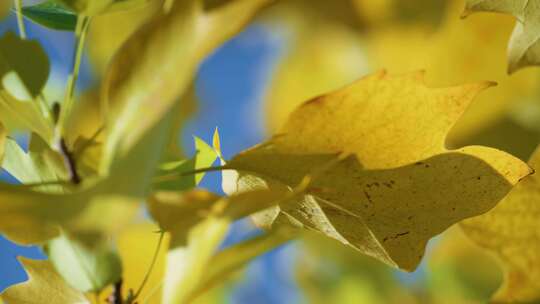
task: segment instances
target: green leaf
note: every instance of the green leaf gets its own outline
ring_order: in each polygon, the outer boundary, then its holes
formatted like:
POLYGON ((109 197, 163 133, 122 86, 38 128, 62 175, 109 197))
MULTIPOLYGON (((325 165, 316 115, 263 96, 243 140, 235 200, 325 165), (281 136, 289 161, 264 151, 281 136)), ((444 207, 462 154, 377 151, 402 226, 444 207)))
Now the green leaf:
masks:
POLYGON ((77 20, 77 15, 72 11, 62 5, 52 1, 47 1, 35 5, 23 7, 22 10, 24 16, 37 23, 51 29, 66 31, 75 31, 77 20))
POLYGON ((31 100, 40 94, 48 78, 50 69, 49 62, 47 55, 38 42, 34 41, 23 40, 19 38, 12 32, 8 32, 0 38, 0 74, 2 85, 11 95, 20 100, 31 100))
POLYGON ((4 300, 8 303, 39 303, 62 304, 90 304, 91 302, 87 299, 83 293, 69 286, 66 282, 55 270, 52 264, 48 261, 38 261, 20 258, 29 276, 29 280, 27 281, 10 287, 0 295, 0 299, 4 300))
POLYGON ((195 155, 190 159, 166 163, 161 166, 163 174, 155 178, 156 184, 154 190, 161 190, 178 191, 187 190, 195 187, 199 184, 206 173, 204 172, 193 174, 188 173, 199 169, 208 168, 217 160, 218 156, 216 151, 200 138, 194 136, 195 146, 196 150, 195 155))
POLYGON ((105 246, 90 249, 76 241, 69 239, 65 234, 47 243, 47 250, 48 256, 58 272, 69 284, 78 290, 85 292, 98 292, 110 284, 117 282, 121 278, 122 268, 120 258, 117 253, 105 246))

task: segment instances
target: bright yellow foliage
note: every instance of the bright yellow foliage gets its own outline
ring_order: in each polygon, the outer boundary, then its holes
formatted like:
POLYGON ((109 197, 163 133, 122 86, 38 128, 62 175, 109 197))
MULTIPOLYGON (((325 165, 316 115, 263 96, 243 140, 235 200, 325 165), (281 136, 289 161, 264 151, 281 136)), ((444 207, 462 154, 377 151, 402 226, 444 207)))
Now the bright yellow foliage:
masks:
MULTIPOLYGON (((494 301, 509 302, 531 302, 540 300, 540 177, 536 174, 527 177, 514 188, 497 207, 485 214, 462 222, 461 226, 469 237, 475 242, 481 246, 496 253, 504 267, 505 273, 504 283, 494 297, 494 301)), ((533 154, 529 163, 536 170, 540 170, 540 148, 533 154)))
POLYGON ((407 270, 414 270, 423 256, 424 248, 428 240, 460 220, 489 211, 522 178, 532 172, 527 165, 514 157, 499 150, 478 146, 471 146, 455 150, 446 150, 445 143, 447 134, 475 96, 492 83, 486 82, 436 89, 425 87, 423 72, 391 77, 381 72, 366 77, 344 88, 306 102, 293 113, 280 133, 268 142, 239 154, 227 164, 227 168, 243 172, 238 181, 239 189, 266 186, 272 189, 285 186, 298 189, 298 185, 305 184, 306 175, 310 181, 302 195, 279 205, 282 213, 277 219, 288 218, 291 223, 321 232, 391 265, 407 270))
POLYGON ((39 303, 62 304, 89 304, 90 302, 82 292, 76 290, 68 285, 60 275, 56 271, 50 262, 46 261, 35 261, 22 258, 22 261, 29 276, 29 280, 25 282, 12 286, 0 295, 1 298, 8 303, 39 303))

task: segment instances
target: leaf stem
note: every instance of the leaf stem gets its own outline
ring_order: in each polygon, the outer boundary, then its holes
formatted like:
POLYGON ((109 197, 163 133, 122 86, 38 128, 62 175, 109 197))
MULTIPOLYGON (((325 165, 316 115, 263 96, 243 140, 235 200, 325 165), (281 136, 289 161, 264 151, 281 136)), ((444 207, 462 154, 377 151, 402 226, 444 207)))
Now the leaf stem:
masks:
POLYGON ((77 81, 79 77, 80 67, 84 50, 88 29, 92 19, 89 16, 81 15, 77 19, 76 32, 75 30, 76 43, 73 58, 71 73, 69 76, 64 99, 60 113, 57 128, 57 138, 63 136, 63 133, 67 119, 71 113, 74 101, 74 98, 77 81))
POLYGON ((148 280, 157 261, 158 256, 163 242, 165 232, 164 231, 160 231, 159 239, 150 265, 148 270, 145 275, 141 284, 133 296, 129 299, 128 298, 128 303, 133 303, 141 293, 148 280))
POLYGON ((27 37, 26 28, 24 23, 24 19, 22 11, 22 0, 14 0, 14 5, 16 9, 16 13, 18 25, 19 33, 20 36, 24 41, 27 37))

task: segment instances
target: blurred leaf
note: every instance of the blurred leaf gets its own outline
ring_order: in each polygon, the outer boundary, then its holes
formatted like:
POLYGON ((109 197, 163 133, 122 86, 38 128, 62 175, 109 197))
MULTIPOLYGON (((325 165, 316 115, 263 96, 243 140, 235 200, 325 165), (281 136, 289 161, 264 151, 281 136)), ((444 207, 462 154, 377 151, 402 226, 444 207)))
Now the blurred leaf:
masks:
POLYGON ((51 29, 67 31, 75 31, 77 20, 76 14, 65 7, 51 0, 37 4, 23 7, 22 10, 24 16, 37 23, 51 29))
POLYGON ((289 114, 300 104, 304 101, 315 97, 328 91, 336 89, 353 81, 368 71, 368 60, 363 49, 362 42, 358 34, 344 26, 334 25, 327 25, 315 28, 307 22, 296 34, 297 38, 291 42, 288 50, 278 64, 267 92, 266 105, 269 125, 271 131, 277 131, 286 120, 289 114))
POLYGON ((52 123, 43 117, 36 102, 32 101, 21 101, 17 100, 6 91, 0 89, 0 119, 9 131, 19 130, 20 131, 30 131, 40 135, 44 140, 49 141, 53 135, 53 128, 52 123))
POLYGON ((179 303, 187 303, 191 300, 192 294, 197 288, 204 274, 211 265, 210 262, 212 257, 225 237, 229 227, 230 221, 226 219, 219 218, 211 215, 206 219, 190 230, 187 239, 187 247, 181 247, 173 246, 169 251, 167 257, 167 263, 163 289, 163 299, 162 303, 168 304, 179 303))
POLYGON ((219 215, 220 218, 226 218, 231 222, 247 216, 253 213, 273 206, 283 197, 283 193, 274 192, 266 190, 259 190, 249 191, 222 198, 208 191, 195 189, 188 192, 158 192, 153 194, 149 199, 149 210, 153 218, 159 223, 161 228, 172 233, 172 244, 173 246, 185 243, 189 232, 191 228, 211 215, 219 215))
POLYGON ((454 226, 445 232, 433 248, 430 254, 430 258, 427 263, 425 289, 434 303, 442 304, 463 303, 484 303, 497 288, 502 281, 502 272, 499 268, 495 259, 491 254, 478 246, 465 236, 463 232, 458 226, 454 226))
POLYGON ((364 78, 343 89, 312 99, 298 108, 278 135, 268 142, 241 153, 230 161, 226 167, 292 188, 304 184, 304 196, 280 203, 281 214, 295 223, 325 234, 395 267, 410 271, 416 268, 422 257, 427 241, 458 221, 485 212, 493 207, 522 178, 531 173, 530 168, 518 159, 499 150, 478 146, 471 146, 455 150, 446 149, 444 143, 449 130, 478 92, 492 85, 487 82, 437 89, 428 88, 424 83, 423 73, 412 73, 400 76, 390 76, 382 72, 364 78))
POLYGON ((108 138, 105 148, 105 160, 104 165, 106 168, 116 153, 124 153, 144 132, 171 110, 186 90, 199 63, 218 46, 240 30, 263 5, 267 4, 270 0, 236 0, 213 11, 203 12, 201 0, 190 0, 188 1, 174 1, 170 10, 158 14, 126 42, 113 61, 107 74, 103 89, 104 102, 107 108, 108 138))
POLYGON ((65 234, 50 241, 47 245, 47 255, 58 272, 70 285, 83 292, 98 292, 107 286, 116 282, 121 278, 122 268, 120 258, 117 253, 105 246, 93 248, 87 248, 83 245, 75 241, 70 239, 65 234))
POLYGON ((295 264, 296 274, 299 284, 304 292, 309 303, 317 304, 332 303, 371 303, 375 302, 390 303, 415 303, 412 299, 412 292, 400 285, 392 269, 367 256, 361 255, 350 247, 341 244, 337 244, 332 240, 319 234, 303 232, 300 245, 303 253, 295 264), (357 299, 361 299, 365 297, 371 298, 372 301, 353 301, 357 299), (353 290, 350 285, 354 283, 357 287, 353 290))
POLYGON ((13 96, 20 100, 31 100, 40 94, 48 78, 50 66, 47 55, 40 45, 37 41, 27 41, 19 38, 11 32, 6 32, 0 39, 0 74, 3 88, 13 96))
POLYGON ((3 18, 4 18, 9 15, 10 10, 12 5, 12 1, 2 1, 0 4, 0 19, 3 18))
POLYGON ((119 10, 124 10, 139 7, 153 0, 54 0, 54 1, 63 3, 65 5, 82 15, 91 16, 101 14, 108 12, 119 10))
MULTIPOLYGON (((147 222, 128 227, 118 236, 118 249, 123 265, 123 270, 122 274, 125 296, 127 296, 128 289, 135 290, 139 287, 150 267, 160 237, 158 232, 159 228, 154 224, 147 222)), ((145 303, 144 300, 149 300, 149 303, 161 303, 161 290, 165 269, 166 257, 169 240, 167 233, 157 255, 156 261, 148 278, 146 285, 139 296, 140 302, 145 303)))
POLYGON ((193 293, 191 297, 194 299, 210 290, 217 285, 222 283, 245 266, 251 261, 261 255, 272 250, 281 245, 289 241, 293 238, 293 234, 289 231, 275 230, 271 230, 265 234, 230 247, 216 254, 209 263, 210 267, 205 272, 197 289, 193 293))
MULTIPOLYGON (((505 281, 494 297, 494 301, 506 303, 511 302, 531 302, 540 300, 540 259, 539 222, 540 180, 538 175, 531 175, 522 180, 501 202, 497 207, 485 214, 462 222, 461 226, 467 235, 477 244, 495 253, 502 263, 505 271, 505 281)), ((533 154, 529 163, 536 170, 540 169, 540 152, 538 148, 533 154)))
MULTIPOLYGON (((21 183, 25 183, 29 184, 34 183, 49 182, 58 180, 54 172, 46 168, 38 168, 34 162, 30 154, 25 152, 14 139, 8 138, 5 143, 5 150, 6 154, 2 162, 2 168, 21 183)), ((41 190, 58 190, 55 192, 61 192, 61 188, 55 187, 51 188, 47 187, 41 190)))
POLYGON ((0 120, 0 163, 2 163, 3 162, 5 150, 6 138, 7 133, 6 130, 0 120))
POLYGON ((513 15, 516 19, 516 24, 508 45, 508 72, 512 73, 521 68, 532 65, 540 65, 540 58, 539 54, 540 46, 538 42, 538 35, 540 35, 540 25, 537 20, 540 18, 540 8, 534 1, 524 0, 467 0, 464 17, 474 12, 479 12, 483 11, 503 13, 513 15))
POLYGON ((85 304, 90 302, 82 293, 69 286, 64 280, 56 271, 53 266, 49 261, 37 261, 20 258, 29 276, 29 281, 9 287, 5 292, 0 295, 1 298, 8 303, 39 303, 62 304, 85 304))
POLYGON ((89 244, 96 243, 102 236, 112 234, 120 229, 136 215, 139 203, 148 193, 153 175, 161 157, 161 151, 155 147, 164 147, 167 141, 166 131, 169 127, 172 120, 169 114, 156 126, 126 155, 120 158, 111 169, 110 175, 101 179, 97 178, 84 181, 80 188, 71 189, 67 194, 37 192, 27 189, 23 186, 19 186, 0 184, 0 230, 11 239, 20 243, 29 244, 41 243, 57 236, 60 226, 75 237, 89 244))
POLYGON ((162 1, 150 1, 145 5, 141 5, 129 10, 118 11, 113 13, 99 15, 92 18, 92 23, 88 35, 88 53, 93 67, 99 75, 103 75, 106 70, 111 59, 116 52, 131 35, 144 24, 155 14, 162 9, 163 4, 162 1))
POLYGON ((463 20, 459 18, 464 6, 463 0, 451 1, 446 10, 446 16, 440 27, 427 27, 421 24, 406 27, 396 24, 370 32, 366 43, 369 61, 372 69, 386 68, 398 72, 406 72, 418 69, 425 69, 429 71, 425 81, 430 85, 439 86, 451 83, 466 83, 481 80, 495 80, 498 85, 479 96, 451 130, 448 141, 451 146, 457 147, 463 145, 471 136, 494 123, 508 112, 511 107, 526 98, 535 98, 538 91, 538 73, 532 70, 519 72, 511 76, 507 75, 505 62, 506 52, 505 43, 514 23, 511 17, 489 14, 479 14, 463 20))

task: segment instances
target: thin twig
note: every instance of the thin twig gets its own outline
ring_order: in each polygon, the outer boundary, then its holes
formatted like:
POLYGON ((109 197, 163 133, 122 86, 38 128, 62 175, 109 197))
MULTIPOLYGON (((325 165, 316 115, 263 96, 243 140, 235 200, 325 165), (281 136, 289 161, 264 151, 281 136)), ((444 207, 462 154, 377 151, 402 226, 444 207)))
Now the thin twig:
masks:
POLYGON ((64 159, 66 166, 69 171, 70 175, 70 179, 72 183, 77 185, 81 183, 81 178, 79 174, 78 173, 77 168, 76 161, 73 154, 70 152, 66 144, 64 139, 62 138, 60 141, 60 151, 64 159))

